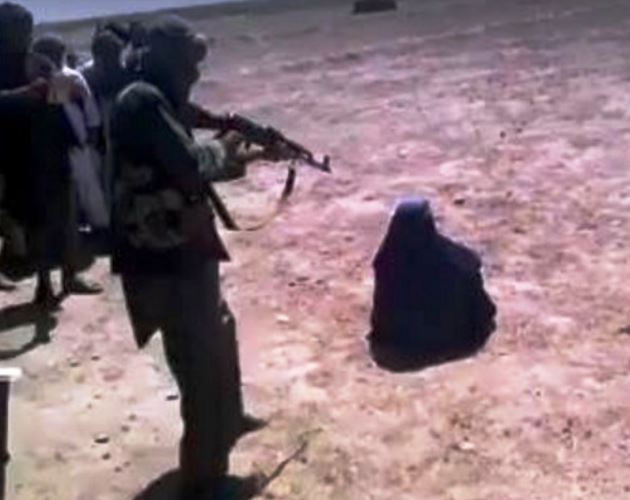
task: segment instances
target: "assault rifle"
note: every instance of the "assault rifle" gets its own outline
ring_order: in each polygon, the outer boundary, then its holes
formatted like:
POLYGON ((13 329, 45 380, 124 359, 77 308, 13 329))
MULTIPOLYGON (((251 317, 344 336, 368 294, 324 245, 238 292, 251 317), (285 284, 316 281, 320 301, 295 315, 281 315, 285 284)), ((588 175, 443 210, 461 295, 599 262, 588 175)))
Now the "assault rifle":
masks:
POLYGON ((330 158, 326 155, 321 160, 317 160, 312 152, 300 144, 287 138, 279 131, 271 127, 261 125, 247 118, 237 114, 216 115, 192 103, 187 110, 189 114, 187 118, 191 127, 197 129, 214 130, 220 136, 230 131, 234 131, 242 135, 247 145, 254 145, 277 155, 279 159, 291 161, 282 194, 273 212, 265 219, 256 225, 245 228, 238 225, 229 212, 220 197, 211 184, 206 185, 206 193, 227 230, 245 230, 250 231, 259 229, 264 226, 278 214, 282 207, 293 191, 296 178, 296 172, 293 166, 293 162, 299 162, 316 169, 327 173, 331 173, 330 158))
POLYGON ((194 105, 192 121, 194 128, 215 130, 221 135, 231 131, 239 132, 245 139, 246 143, 258 146, 266 150, 278 152, 282 159, 299 162, 316 169, 327 173, 331 173, 330 160, 329 156, 324 156, 321 160, 317 160, 312 152, 300 144, 288 138, 275 128, 259 124, 241 115, 235 114, 216 115, 194 105))

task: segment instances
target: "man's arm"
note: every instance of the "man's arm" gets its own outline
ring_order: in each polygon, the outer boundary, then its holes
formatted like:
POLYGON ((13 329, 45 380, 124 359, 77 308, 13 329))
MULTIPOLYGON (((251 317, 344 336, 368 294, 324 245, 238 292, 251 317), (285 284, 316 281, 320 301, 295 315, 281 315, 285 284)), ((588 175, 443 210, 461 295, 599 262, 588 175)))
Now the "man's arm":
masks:
POLYGON ((147 112, 141 123, 143 128, 151 127, 146 132, 146 137, 150 138, 151 144, 147 144, 155 158, 166 173, 179 184, 181 189, 191 194, 202 192, 206 183, 233 179, 243 176, 245 172, 245 167, 236 153, 236 149, 241 139, 231 136, 221 140, 213 140, 204 145, 196 143, 179 121, 170 113, 166 106, 156 101, 155 106, 148 107, 147 112))
POLYGON ((10 90, 0 90, 0 113, 8 115, 12 113, 28 112, 32 110, 35 106, 45 102, 48 92, 48 83, 44 80, 40 79, 26 86, 10 90))
POLYGON ((15 117, 37 116, 39 121, 44 127, 48 127, 49 133, 54 135, 56 140, 69 146, 79 145, 70 123, 65 114, 62 106, 47 104, 49 85, 44 79, 38 79, 30 84, 22 87, 10 90, 0 90, 0 117, 10 120, 15 117))

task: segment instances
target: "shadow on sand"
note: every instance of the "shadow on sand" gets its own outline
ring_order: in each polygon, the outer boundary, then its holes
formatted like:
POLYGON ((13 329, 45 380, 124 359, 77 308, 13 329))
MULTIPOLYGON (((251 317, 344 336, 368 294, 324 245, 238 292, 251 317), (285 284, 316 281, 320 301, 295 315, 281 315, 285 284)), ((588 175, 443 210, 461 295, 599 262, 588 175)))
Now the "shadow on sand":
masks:
MULTIPOLYGON (((132 500, 184 500, 180 494, 180 475, 178 470, 172 470, 165 473, 152 482, 142 491, 135 496, 132 500)), ((218 500, 247 500, 255 498, 260 492, 259 480, 254 476, 248 476, 243 478, 234 476, 229 476, 226 481, 223 493, 211 498, 218 500)))
MULTIPOLYGON (((288 456, 278 464, 270 474, 257 473, 244 477, 228 476, 222 486, 220 493, 215 494, 212 500, 249 500, 261 495, 270 484, 282 475, 287 466, 305 453, 313 436, 320 433, 322 429, 313 429, 301 434, 299 446, 288 456)), ((171 470, 162 475, 150 484, 141 492, 135 496, 133 500, 189 500, 182 498, 180 493, 181 483, 179 470, 171 470)))
POLYGON ((16 328, 34 325, 34 335, 30 340, 21 346, 13 349, 0 350, 0 361, 13 359, 34 349, 40 345, 50 342, 50 333, 56 326, 58 321, 49 311, 45 311, 31 302, 7 307, 0 310, 0 332, 5 332, 16 328))

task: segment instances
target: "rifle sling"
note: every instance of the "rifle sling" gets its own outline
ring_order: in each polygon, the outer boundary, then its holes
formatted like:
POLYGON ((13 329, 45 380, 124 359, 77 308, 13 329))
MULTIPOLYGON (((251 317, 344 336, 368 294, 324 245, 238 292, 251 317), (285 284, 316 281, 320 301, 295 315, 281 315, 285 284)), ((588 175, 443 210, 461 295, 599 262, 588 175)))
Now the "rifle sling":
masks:
POLYGON ((212 185, 208 183, 206 193, 210 201, 218 216, 221 220, 226 230, 233 231, 249 232, 258 230, 269 224, 281 211, 294 190, 296 178, 296 170, 294 165, 290 165, 288 169, 287 175, 281 196, 278 200, 274 209, 271 213, 260 222, 251 226, 242 226, 238 224, 229 211, 226 205, 212 185))

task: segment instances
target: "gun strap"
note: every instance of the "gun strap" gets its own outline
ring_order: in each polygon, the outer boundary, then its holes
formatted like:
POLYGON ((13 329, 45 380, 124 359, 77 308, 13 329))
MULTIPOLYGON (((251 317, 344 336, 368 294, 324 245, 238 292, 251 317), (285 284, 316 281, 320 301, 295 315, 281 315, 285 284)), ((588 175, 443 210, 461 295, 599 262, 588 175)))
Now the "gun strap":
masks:
POLYGON ((206 193, 209 199, 218 216, 221 220, 225 228, 232 231, 240 230, 236 222, 231 215, 222 199, 211 184, 207 184, 206 193))
POLYGON ((296 179, 296 170, 293 163, 289 165, 287 175, 282 193, 276 204, 274 210, 260 222, 251 226, 242 226, 238 224, 229 211, 226 205, 212 185, 207 185, 207 195, 218 216, 227 230, 232 231, 250 232, 258 230, 269 224, 281 211, 294 190, 296 179))

